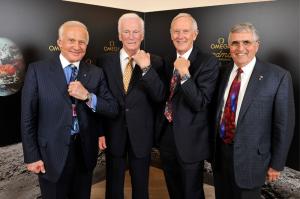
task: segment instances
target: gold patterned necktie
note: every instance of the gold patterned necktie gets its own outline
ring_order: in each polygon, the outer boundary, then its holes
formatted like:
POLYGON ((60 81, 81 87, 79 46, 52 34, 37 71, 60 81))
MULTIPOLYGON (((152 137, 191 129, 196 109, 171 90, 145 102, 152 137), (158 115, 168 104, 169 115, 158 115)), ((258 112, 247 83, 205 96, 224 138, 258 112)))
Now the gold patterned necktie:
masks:
POLYGON ((130 57, 129 60, 125 68, 123 76, 123 80, 124 90, 126 94, 128 90, 128 89, 132 74, 133 70, 133 65, 132 67, 133 61, 132 57, 131 59, 130 57))

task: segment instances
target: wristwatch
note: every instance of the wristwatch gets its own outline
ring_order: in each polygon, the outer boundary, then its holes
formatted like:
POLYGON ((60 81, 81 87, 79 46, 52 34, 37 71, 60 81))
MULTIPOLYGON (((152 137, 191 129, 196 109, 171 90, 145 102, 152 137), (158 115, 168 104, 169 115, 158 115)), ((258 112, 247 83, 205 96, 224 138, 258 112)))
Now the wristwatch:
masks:
POLYGON ((88 92, 86 96, 86 99, 83 101, 87 102, 91 100, 92 98, 92 97, 91 93, 88 92))
POLYGON ((142 69, 142 73, 144 73, 148 72, 151 66, 151 65, 148 66, 142 69))
POLYGON ((186 80, 190 79, 191 75, 188 73, 186 74, 185 74, 181 77, 181 81, 188 81, 186 80))

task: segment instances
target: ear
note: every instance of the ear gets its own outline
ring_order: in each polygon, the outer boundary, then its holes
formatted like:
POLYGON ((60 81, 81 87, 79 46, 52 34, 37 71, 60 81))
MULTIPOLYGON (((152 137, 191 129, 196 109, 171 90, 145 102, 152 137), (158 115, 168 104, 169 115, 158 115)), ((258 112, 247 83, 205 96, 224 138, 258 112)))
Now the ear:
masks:
POLYGON ((59 39, 57 40, 57 44, 61 49, 61 44, 62 46, 61 41, 60 39, 59 39))
POLYGON ((260 45, 260 42, 258 40, 256 43, 256 51, 257 53, 260 45))
POLYGON ((198 31, 196 31, 194 32, 193 41, 197 40, 196 39, 198 34, 198 31))

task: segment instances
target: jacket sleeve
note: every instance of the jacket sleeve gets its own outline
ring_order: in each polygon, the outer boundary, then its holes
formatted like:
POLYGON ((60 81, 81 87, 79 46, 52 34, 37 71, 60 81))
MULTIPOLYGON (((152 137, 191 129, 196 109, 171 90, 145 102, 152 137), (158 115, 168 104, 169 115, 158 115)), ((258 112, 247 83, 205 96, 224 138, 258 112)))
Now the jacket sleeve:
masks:
POLYGON ((189 79, 181 85, 182 90, 184 94, 184 98, 189 106, 195 111, 200 111, 203 107, 207 107, 208 105, 212 100, 219 72, 219 68, 220 64, 217 59, 212 56, 208 56, 204 61, 200 63, 202 65, 198 67, 200 68, 200 70, 193 74, 191 74, 191 78, 189 79))
POLYGON ((270 167, 276 170, 280 171, 284 168, 288 153, 290 144, 292 140, 294 131, 295 121, 295 110, 292 80, 289 72, 286 72, 281 80, 275 97, 274 106, 272 126, 272 149, 271 147, 272 153, 270 167))
POLYGON ((163 63, 161 58, 156 56, 154 56, 151 61, 151 67, 147 72, 142 78, 142 80, 143 84, 146 89, 146 91, 149 95, 153 101, 158 102, 162 102, 165 98, 165 90, 164 83, 163 83, 161 75, 162 75, 163 63))
POLYGON ((36 76, 36 73, 34 69, 34 64, 29 65, 24 84, 22 91, 21 106, 21 129, 22 143, 24 154, 24 159, 25 163, 30 163, 35 162, 42 159, 39 150, 37 138, 38 122, 38 88, 36 76))

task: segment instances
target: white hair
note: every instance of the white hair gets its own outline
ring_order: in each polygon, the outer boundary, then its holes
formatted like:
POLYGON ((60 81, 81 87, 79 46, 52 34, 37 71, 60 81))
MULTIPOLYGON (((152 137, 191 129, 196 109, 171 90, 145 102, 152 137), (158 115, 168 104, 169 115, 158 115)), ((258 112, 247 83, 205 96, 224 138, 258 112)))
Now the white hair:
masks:
POLYGON ((89 35, 87 27, 82 23, 78 21, 67 21, 65 22, 59 27, 58 31, 58 35, 59 39, 61 39, 65 29, 65 27, 81 27, 86 31, 87 39, 86 37, 87 41, 87 45, 89 41, 89 35))

